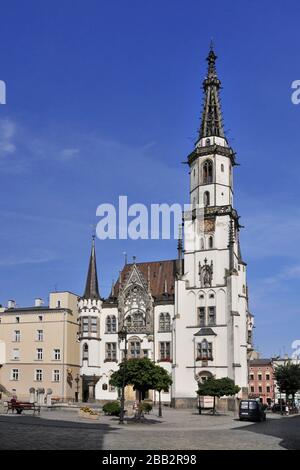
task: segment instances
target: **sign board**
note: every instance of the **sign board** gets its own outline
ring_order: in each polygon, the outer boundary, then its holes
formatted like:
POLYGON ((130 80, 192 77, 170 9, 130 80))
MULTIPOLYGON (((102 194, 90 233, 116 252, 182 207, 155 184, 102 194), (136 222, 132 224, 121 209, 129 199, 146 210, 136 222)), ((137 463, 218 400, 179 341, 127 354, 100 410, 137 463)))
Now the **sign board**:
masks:
POLYGON ((210 396, 200 396, 200 407, 203 409, 213 408, 214 404, 214 398, 210 396))

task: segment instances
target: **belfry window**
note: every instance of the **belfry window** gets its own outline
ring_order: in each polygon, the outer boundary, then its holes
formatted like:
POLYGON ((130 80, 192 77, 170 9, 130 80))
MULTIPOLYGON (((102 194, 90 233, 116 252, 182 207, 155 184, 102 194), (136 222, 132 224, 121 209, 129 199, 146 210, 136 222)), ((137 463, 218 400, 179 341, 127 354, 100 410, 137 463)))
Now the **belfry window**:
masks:
POLYGON ((210 160, 206 160, 203 164, 203 170, 202 175, 203 173, 203 183, 205 184, 209 184, 213 182, 213 162, 210 160))
POLYGON ((206 207, 210 205, 210 195, 209 191, 205 191, 203 197, 204 206, 206 207))
POLYGON ((213 238, 214 237, 210 236, 208 241, 209 243, 208 244, 210 249, 214 248, 213 247, 213 238))

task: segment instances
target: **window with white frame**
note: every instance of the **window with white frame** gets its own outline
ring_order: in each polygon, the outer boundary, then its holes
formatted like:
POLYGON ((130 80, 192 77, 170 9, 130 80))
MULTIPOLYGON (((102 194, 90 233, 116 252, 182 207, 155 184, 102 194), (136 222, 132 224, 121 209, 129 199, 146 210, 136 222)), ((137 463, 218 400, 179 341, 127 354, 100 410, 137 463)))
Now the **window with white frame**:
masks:
POLYGON ((35 381, 39 381, 39 382, 43 380, 43 373, 42 369, 36 369, 35 372, 35 381))
POLYGON ((169 342, 161 342, 159 343, 160 355, 160 360, 170 360, 170 347, 171 343, 169 342))
POLYGON ((199 307, 198 310, 198 325, 201 326, 205 326, 206 323, 205 318, 205 307, 199 307))
POLYGON ((171 318, 169 313, 161 313, 159 319, 159 330, 162 331, 170 331, 171 327, 171 318))
POLYGON ((208 325, 210 325, 211 326, 216 324, 216 310, 214 306, 210 306, 209 308, 208 306, 208 325))
POLYGON ((60 360, 61 358, 61 353, 60 349, 56 348, 53 351, 53 359, 56 360, 60 360))
POLYGON ((39 341, 43 341, 44 339, 44 334, 43 330, 39 329, 38 331, 37 329, 36 336, 36 340, 39 341))
POLYGON ((201 360, 211 360, 213 359, 212 354, 212 343, 206 341, 208 340, 204 339, 202 342, 197 344, 197 358, 201 360))
POLYGON ((11 370, 11 380, 16 381, 20 380, 19 379, 19 369, 15 369, 15 368, 11 370))
POLYGON ((97 325, 98 325, 97 321, 97 317, 91 317, 91 332, 96 333, 97 333, 97 325))
POLYGON ((36 351, 36 359, 39 360, 43 360, 43 349, 41 348, 37 348, 36 351))
POLYGON ((15 330, 14 333, 14 341, 16 342, 20 342, 21 340, 21 334, 20 330, 15 330))
POLYGON ((129 341, 129 356, 132 358, 140 358, 141 354, 141 344, 139 340, 129 341))
POLYGON ((55 382, 59 382, 60 380, 60 370, 56 369, 57 370, 53 370, 53 381, 55 382))
POLYGON ((89 318, 87 317, 83 317, 82 320, 82 331, 84 332, 88 332, 89 330, 89 318))
POLYGON ((105 357, 107 361, 116 361, 117 348, 117 344, 115 343, 106 343, 105 348, 105 357))
POLYGON ((20 350, 16 348, 15 347, 12 351, 12 360, 19 360, 20 358, 20 350))
POLYGON ((106 333, 115 333, 117 329, 116 315, 108 315, 106 319, 106 333))
POLYGON ((88 349, 88 345, 86 342, 83 346, 82 353, 82 359, 83 361, 87 361, 88 360, 88 356, 89 352, 88 349))

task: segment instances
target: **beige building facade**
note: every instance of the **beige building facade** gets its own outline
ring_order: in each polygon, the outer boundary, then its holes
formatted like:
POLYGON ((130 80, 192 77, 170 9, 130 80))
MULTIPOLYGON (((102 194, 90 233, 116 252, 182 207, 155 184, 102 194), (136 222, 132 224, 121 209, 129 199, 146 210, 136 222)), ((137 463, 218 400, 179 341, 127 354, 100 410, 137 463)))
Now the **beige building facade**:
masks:
POLYGON ((81 388, 80 377, 80 364, 78 334, 78 310, 77 305, 78 295, 68 292, 50 293, 49 306, 43 306, 41 299, 36 299, 34 307, 24 308, 17 308, 12 300, 7 307, 0 310, 0 391, 5 398, 16 394, 19 399, 37 401, 42 404, 47 402, 47 394, 51 396, 51 401, 64 401, 75 400, 81 388))

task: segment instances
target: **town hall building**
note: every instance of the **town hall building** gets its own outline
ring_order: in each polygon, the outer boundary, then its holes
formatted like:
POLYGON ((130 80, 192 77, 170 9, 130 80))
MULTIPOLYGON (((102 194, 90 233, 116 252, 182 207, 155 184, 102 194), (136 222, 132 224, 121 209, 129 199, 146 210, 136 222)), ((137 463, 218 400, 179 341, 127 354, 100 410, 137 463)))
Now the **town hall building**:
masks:
MULTIPOLYGON (((194 148, 187 158, 190 171, 190 201, 191 209, 183 214, 182 235, 178 242, 178 253, 176 259, 140 263, 135 261, 125 264, 107 299, 101 298, 98 283, 95 247, 95 240, 93 240, 85 291, 79 302, 79 335, 81 359, 82 395, 85 400, 95 399, 105 401, 118 399, 118 391, 109 384, 110 377, 127 354, 126 359, 147 357, 166 369, 172 375, 173 383, 169 391, 162 394, 162 400, 177 407, 191 406, 195 405, 197 384, 211 377, 231 377, 241 388, 240 396, 246 396, 248 391, 248 360, 252 345, 253 317, 248 309, 248 294, 246 276, 246 264, 241 253, 239 236, 241 227, 238 213, 234 206, 233 194, 233 170, 236 164, 235 153, 226 139, 222 119, 219 92, 221 85, 215 68, 216 56, 212 46, 208 56, 208 72, 203 82, 204 102, 199 135, 194 148), (120 331, 125 332, 121 340, 120 331)), ((124 392, 127 400, 137 400, 136 392, 129 385, 124 392)), ((150 391, 149 398, 156 399, 154 392, 150 391)))

